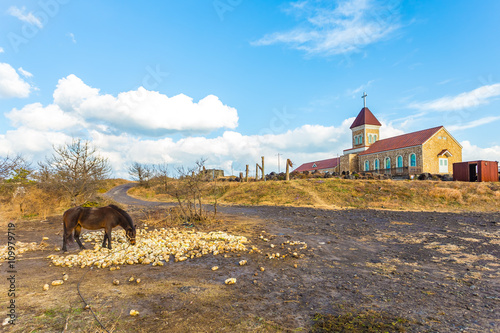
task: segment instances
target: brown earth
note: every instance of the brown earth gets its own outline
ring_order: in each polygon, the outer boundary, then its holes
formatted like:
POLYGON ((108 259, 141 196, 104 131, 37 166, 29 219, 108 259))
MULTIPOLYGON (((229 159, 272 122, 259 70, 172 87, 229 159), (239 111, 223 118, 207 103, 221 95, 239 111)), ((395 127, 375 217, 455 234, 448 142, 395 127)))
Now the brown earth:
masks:
MULTIPOLYGON (((61 216, 54 216, 45 221, 16 221, 16 241, 40 242, 44 236, 49 238, 44 249, 25 253, 16 257, 16 324, 3 326, 5 332, 63 332, 94 332, 100 330, 90 311, 82 309, 84 305, 77 291, 77 284, 81 280, 80 291, 107 329, 116 332, 283 332, 308 331, 327 332, 319 328, 326 318, 339 319, 350 313, 362 321, 371 316, 384 331, 428 332, 500 332, 500 232, 499 227, 500 213, 447 213, 370 210, 327 210, 287 207, 232 207, 220 207, 220 223, 211 228, 247 237, 252 245, 261 249, 262 253, 239 252, 226 255, 210 255, 181 262, 169 262, 162 266, 140 265, 122 266, 120 270, 54 267, 46 257, 50 254, 61 254, 53 250, 62 243, 61 216), (64 271, 70 278, 62 285, 42 291, 43 285, 61 277, 64 271), (265 254, 288 254, 284 259, 269 259, 265 254), (307 249, 300 249, 301 245, 291 245, 285 241, 299 241, 307 243, 307 249), (230 277, 238 279, 235 285, 225 285, 224 280, 230 277), (140 284, 126 281, 132 276, 142 280, 140 284), (128 312, 132 309, 139 311, 139 316, 131 317, 128 312), (248 261, 247 265, 239 267, 238 262, 244 259, 248 261), (122 282, 113 286, 113 278, 122 282), (220 266, 219 270, 211 271, 212 266, 220 266)), ((160 207, 133 199, 125 197, 126 186, 110 192, 117 201, 130 204, 127 209, 138 224, 160 207)), ((1 319, 6 318, 8 301, 7 261, 1 264, 0 301, 1 319)), ((0 244, 5 244, 8 221, 1 221, 2 239, 0 244)), ((69 252, 78 252, 73 243, 69 252)))

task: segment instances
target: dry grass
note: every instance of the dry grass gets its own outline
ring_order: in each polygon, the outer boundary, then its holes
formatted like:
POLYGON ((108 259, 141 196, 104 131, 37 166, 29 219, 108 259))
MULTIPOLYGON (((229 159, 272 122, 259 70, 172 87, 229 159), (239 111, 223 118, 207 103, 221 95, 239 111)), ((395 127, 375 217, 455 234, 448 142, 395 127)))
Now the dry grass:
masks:
MULTIPOLYGON (((5 220, 32 219, 38 219, 45 220, 49 215, 60 214, 71 206, 71 201, 57 191, 51 191, 45 190, 33 184, 15 189, 3 188, 3 191, 0 191, 0 219, 5 220)), ((112 202, 100 196, 99 193, 104 193, 116 186, 130 182, 123 179, 110 179, 105 181, 93 199, 85 204, 92 206, 105 205, 112 202)))
MULTIPOLYGON (((204 184, 204 198, 212 198, 205 200, 207 204, 216 196, 219 203, 238 205, 271 205, 317 207, 330 209, 343 208, 380 209, 430 211, 500 211, 500 185, 496 183, 474 183, 427 181, 358 180, 326 179, 301 179, 288 182, 280 181, 255 182, 243 183, 217 183, 215 191, 213 183, 204 184)), ((149 200, 167 201, 174 202, 174 196, 167 194, 155 194, 155 188, 134 188, 130 192, 133 196, 149 200)))

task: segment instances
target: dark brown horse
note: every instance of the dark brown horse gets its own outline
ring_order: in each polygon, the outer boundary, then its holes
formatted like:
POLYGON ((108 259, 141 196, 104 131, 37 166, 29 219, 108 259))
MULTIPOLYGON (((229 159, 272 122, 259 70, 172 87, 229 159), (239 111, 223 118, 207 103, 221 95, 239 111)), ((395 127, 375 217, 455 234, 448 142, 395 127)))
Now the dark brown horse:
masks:
POLYGON ((64 232, 63 239, 63 252, 67 252, 67 242, 72 239, 72 232, 74 228, 74 236, 81 249, 85 249, 79 238, 82 227, 91 230, 105 229, 105 233, 102 247, 106 247, 106 241, 108 241, 108 248, 111 249, 111 233, 113 228, 119 225, 126 231, 127 238, 132 245, 135 245, 136 228, 130 215, 120 208, 114 205, 98 208, 80 207, 74 207, 64 212, 63 217, 64 232))

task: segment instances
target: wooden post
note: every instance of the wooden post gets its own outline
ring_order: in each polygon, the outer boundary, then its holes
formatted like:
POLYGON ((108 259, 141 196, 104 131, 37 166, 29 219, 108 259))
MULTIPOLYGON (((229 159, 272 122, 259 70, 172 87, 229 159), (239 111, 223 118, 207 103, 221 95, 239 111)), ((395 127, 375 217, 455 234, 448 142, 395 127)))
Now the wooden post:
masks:
POLYGON ((240 172, 239 174, 240 178, 239 176, 240 179, 240 182, 243 182, 243 172, 240 172))
POLYGON ((263 181, 266 181, 265 175, 264 162, 264 156, 262 156, 262 164, 261 168, 262 172, 262 177, 263 181))
POLYGON ((289 167, 293 167, 293 164, 290 159, 287 159, 286 164, 286 181, 289 181, 290 180, 289 173, 289 167))
POLYGON ((248 182, 249 170, 249 165, 246 165, 246 171, 245 182, 248 182))
POLYGON ((255 181, 258 181, 258 171, 260 167, 257 162, 256 164, 256 174, 255 181))

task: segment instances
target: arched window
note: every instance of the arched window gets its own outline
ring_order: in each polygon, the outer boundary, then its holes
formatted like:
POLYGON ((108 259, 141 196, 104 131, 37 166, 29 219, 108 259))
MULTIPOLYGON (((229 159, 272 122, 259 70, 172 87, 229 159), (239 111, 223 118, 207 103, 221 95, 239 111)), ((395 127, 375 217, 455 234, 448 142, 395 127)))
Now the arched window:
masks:
POLYGON ((398 168, 402 168, 403 166, 403 158, 400 154, 397 158, 397 166, 398 168))
POLYGON ((409 166, 411 167, 415 167, 417 166, 416 159, 416 154, 412 153, 411 155, 410 153, 409 160, 409 166))
POLYGON ((374 142, 378 141, 377 140, 377 135, 374 135, 374 142))
POLYGON ((375 170, 379 170, 380 166, 379 168, 379 159, 375 159, 374 164, 374 168, 375 170))
POLYGON ((391 161, 389 157, 386 157, 385 160, 385 169, 390 169, 391 167, 391 161))
POLYGON ((370 167, 369 169, 369 161, 367 160, 366 159, 364 167, 364 171, 369 171, 370 167))
POLYGON ((356 136, 354 137, 355 145, 358 145, 358 136, 356 136))
POLYGON ((359 138, 360 144, 363 144, 363 137, 362 134, 359 138))

